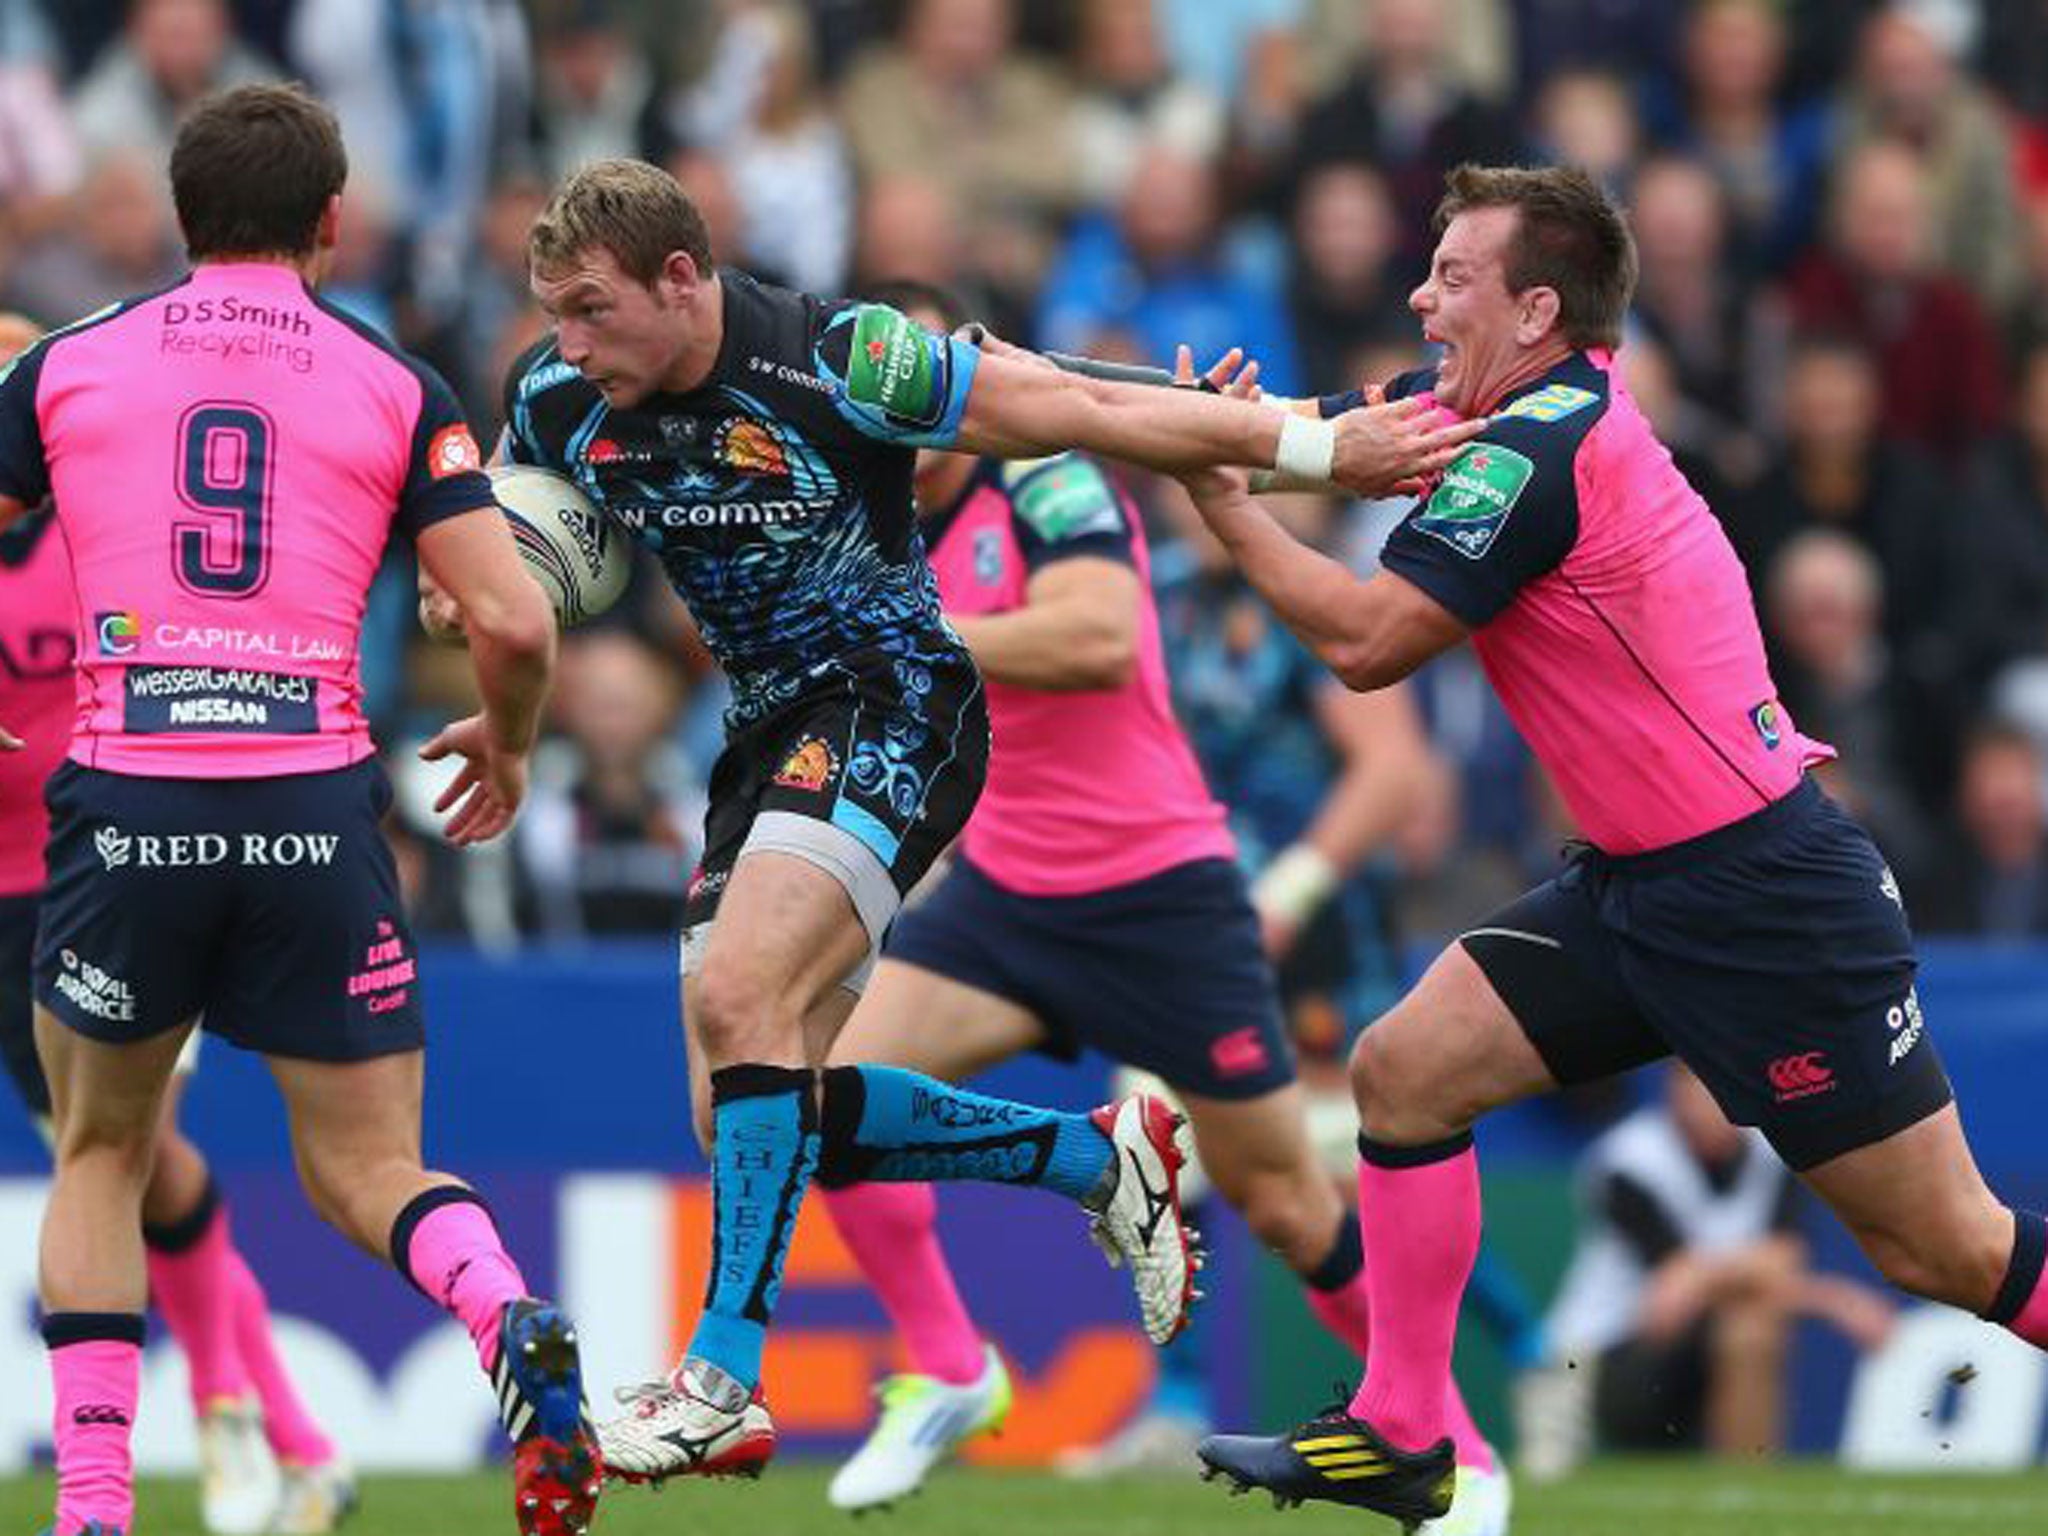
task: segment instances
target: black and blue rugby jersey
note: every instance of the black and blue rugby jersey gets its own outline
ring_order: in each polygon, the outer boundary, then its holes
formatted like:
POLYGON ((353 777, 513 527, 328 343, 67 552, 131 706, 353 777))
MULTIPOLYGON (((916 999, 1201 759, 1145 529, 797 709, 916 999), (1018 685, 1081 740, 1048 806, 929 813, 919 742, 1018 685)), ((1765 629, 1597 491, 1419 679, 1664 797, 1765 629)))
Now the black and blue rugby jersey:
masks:
POLYGON ((654 551, 734 684, 730 727, 751 723, 830 679, 840 658, 862 651, 965 665, 964 649, 945 622, 916 526, 910 495, 915 448, 953 443, 979 356, 975 349, 924 330, 884 306, 825 300, 763 284, 721 268, 724 329, 720 353, 707 380, 687 393, 656 393, 632 409, 613 409, 545 338, 514 363, 506 388, 509 457, 564 473, 654 551))

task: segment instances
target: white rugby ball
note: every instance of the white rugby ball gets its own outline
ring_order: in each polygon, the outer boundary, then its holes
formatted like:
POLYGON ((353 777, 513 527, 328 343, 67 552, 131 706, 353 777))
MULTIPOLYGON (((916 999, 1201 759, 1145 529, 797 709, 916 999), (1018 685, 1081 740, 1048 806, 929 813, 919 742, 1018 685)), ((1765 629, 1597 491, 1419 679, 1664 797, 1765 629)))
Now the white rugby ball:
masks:
POLYGON ((494 496, 506 514, 521 555, 551 601, 561 627, 584 623, 609 609, 623 593, 632 573, 633 545, 624 531, 601 511, 580 488, 560 474, 534 465, 504 464, 489 469, 494 496))

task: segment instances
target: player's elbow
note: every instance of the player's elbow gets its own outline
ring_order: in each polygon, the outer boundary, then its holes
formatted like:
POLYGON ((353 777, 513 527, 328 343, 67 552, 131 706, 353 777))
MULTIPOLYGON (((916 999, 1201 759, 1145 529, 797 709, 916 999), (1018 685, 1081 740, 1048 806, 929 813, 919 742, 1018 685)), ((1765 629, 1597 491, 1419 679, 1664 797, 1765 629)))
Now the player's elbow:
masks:
POLYGON ((1354 692, 1370 692, 1391 686, 1404 678, 1412 668, 1391 646, 1371 634, 1347 634, 1336 638, 1318 648, 1325 663, 1344 686, 1354 692))
POLYGON ((479 640, 508 657, 531 664, 544 664, 551 657, 556 637, 555 619, 547 599, 537 584, 527 578, 466 610, 466 629, 473 642, 479 640))
POLYGON ((1116 690, 1127 686, 1136 675, 1138 659, 1135 635, 1109 631, 1105 631, 1089 637, 1072 652, 1072 687, 1085 690, 1116 690))

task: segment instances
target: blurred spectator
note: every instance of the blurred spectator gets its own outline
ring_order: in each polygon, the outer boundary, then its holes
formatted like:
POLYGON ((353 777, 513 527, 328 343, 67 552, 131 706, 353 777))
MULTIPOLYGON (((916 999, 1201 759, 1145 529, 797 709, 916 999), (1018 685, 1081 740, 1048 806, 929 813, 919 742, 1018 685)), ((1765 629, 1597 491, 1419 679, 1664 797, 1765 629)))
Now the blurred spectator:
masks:
POLYGON ((133 151, 148 155, 153 170, 161 176, 177 126, 188 108, 210 92, 277 78, 273 67, 236 39, 225 0, 133 0, 121 39, 107 47, 78 87, 72 102, 78 131, 88 152, 133 151))
POLYGON ((1862 338, 1879 360, 1885 432, 1957 460, 2001 423, 2004 404, 2000 351, 1984 312, 1967 287, 1936 270, 1926 169, 1919 155, 1899 141, 1879 140, 1866 143, 1844 162, 1832 202, 1828 240, 1794 268, 1786 290, 1792 322, 1800 329, 1841 329, 1862 338))
POLYGON ((1993 722, 1972 731, 1963 750, 1956 804, 1957 834, 1944 846, 1942 858, 1921 882, 1906 889, 1916 929, 2007 939, 2048 939, 2048 804, 2044 804, 2044 765, 2040 747, 2023 728, 1993 722))
POLYGON ((1142 360, 1170 366, 1177 343, 1190 345, 1198 358, 1213 359, 1233 345, 1245 345, 1261 363, 1260 383, 1282 395, 1298 394, 1300 374, 1287 313, 1277 289, 1227 246, 1219 219, 1217 177, 1211 166, 1156 146, 1147 152, 1114 220, 1098 213, 1080 221, 1043 289, 1038 334, 1041 346, 1083 354, 1099 349, 1103 332, 1122 332, 1136 340, 1142 360))
POLYGON ((748 117, 724 144, 722 158, 739 205, 741 264, 808 292, 834 296, 846 290, 854 226, 854 192, 848 148, 819 91, 808 25, 801 11, 792 5, 775 5, 764 11, 770 43, 760 90, 748 117))
POLYGON ((492 442, 502 424, 498 419, 504 370, 500 362, 504 336, 537 311, 529 290, 526 257, 527 232, 546 201, 550 189, 533 172, 509 175, 494 188, 482 212, 476 260, 469 277, 456 349, 460 364, 452 379, 463 399, 467 415, 481 442, 492 442))
POLYGON ((680 923, 687 882, 699 852, 705 797, 695 772, 670 742, 683 702, 679 675, 665 659, 627 633, 611 629, 574 636, 563 647, 553 715, 562 735, 537 754, 531 796, 515 833, 518 857, 531 894, 532 930, 549 939, 632 933, 670 935, 680 923))
POLYGON ((1955 560, 1959 582, 1956 623, 1971 681, 1982 684, 2005 660, 2048 656, 2048 332, 2032 343, 2021 359, 2013 430, 1985 444, 1972 467, 1961 503, 1969 508, 1969 518, 1959 527, 1955 560))
POLYGON ((161 288, 184 272, 165 183, 147 151, 107 151, 96 159, 71 203, 72 216, 23 252, 0 285, 1 307, 16 308, 54 325, 67 323, 132 294, 161 288))
POLYGON ((1328 161, 1310 172, 1299 187, 1292 221, 1294 270, 1288 291, 1292 324, 1302 360, 1303 384, 1312 393, 1332 393, 1357 386, 1361 379, 1351 370, 1358 352, 1390 338, 1413 336, 1415 325, 1396 258, 1395 217, 1383 179, 1369 161, 1328 161))
POLYGON ((1911 875, 1924 869, 1930 849, 1930 821, 1917 790, 1945 777, 1952 738, 1936 700, 1897 671, 1880 632, 1886 590, 1878 564, 1864 547, 1837 531, 1811 530, 1785 544, 1770 568, 1763 611, 1780 698, 1803 732, 1834 747, 1840 756, 1814 770, 1831 793, 1863 821, 1890 863, 1911 875))
POLYGON ((514 170, 531 129, 531 54, 524 12, 517 0, 409 0, 403 5, 371 5, 358 0, 295 0, 288 37, 290 60, 335 108, 349 151, 352 188, 360 179, 387 193, 404 328, 412 345, 447 348, 449 372, 460 374, 461 336, 442 334, 460 323, 489 187, 500 172, 514 170))
POLYGON ((1573 67, 1551 76, 1538 93, 1532 111, 1532 149, 1540 161, 1574 165, 1589 171, 1614 197, 1627 199, 1642 149, 1643 131, 1634 97, 1622 77, 1603 69, 1573 67))
POLYGON ((2025 347, 2048 339, 2048 191, 2030 197, 2025 209, 2025 251, 2027 278, 2014 328, 2025 347))
POLYGON ((1856 76, 1842 100, 1839 156, 1848 157, 1875 141, 1894 140, 1912 146, 1923 166, 1932 264, 1965 282, 1990 314, 2003 315, 2016 302, 2023 276, 2015 147, 1995 98, 1958 65, 1974 24, 1969 7, 1891 4, 1870 19, 1860 38, 1856 76))
POLYGON ((1676 73, 1683 6, 1664 0, 1512 0, 1520 93, 1524 100, 1533 98, 1547 80, 1566 69, 1591 67, 1617 73, 1636 81, 1646 93, 1669 92, 1676 73))
POLYGON ((593 160, 614 158, 659 158, 666 145, 660 141, 660 95, 655 74, 611 0, 562 0, 541 8, 537 36, 533 137, 543 172, 555 181, 593 160))
POLYGON ((1730 229, 1729 254, 1752 275, 1778 275, 1813 237, 1820 210, 1831 135, 1831 114, 1822 102, 1783 99, 1787 44, 1784 8, 1773 0, 1701 0, 1687 16, 1683 62, 1683 95, 1677 120, 1659 127, 1672 145, 1707 164, 1724 191, 1730 229))
MULTIPOLYGON (((1798 1185, 1758 1131, 1735 1127, 1688 1068, 1668 1067, 1663 1095, 1602 1135, 1584 1155, 1577 1178, 1581 1221, 1574 1257, 1548 1321, 1555 1376, 1578 1389, 1604 1447, 1640 1451, 1704 1449, 1723 1456, 1760 1456, 1783 1449, 1785 1427, 1785 1367, 1792 1323, 1814 1316, 1840 1330, 1859 1349, 1875 1348, 1891 1331, 1893 1306, 1879 1291, 1847 1278, 1813 1271, 1797 1227, 1798 1185)), ((1563 1424, 1536 1422, 1522 1449, 1534 1473, 1556 1475, 1585 1444, 1563 1424)))
POLYGON ((1123 197, 1146 149, 1158 144, 1192 160, 1211 161, 1220 149, 1225 122, 1223 104, 1195 81, 1174 75, 1160 39, 1153 0, 1082 0, 1075 64, 1079 94, 1075 111, 1074 142, 1083 198, 1094 204, 1112 204, 1123 197))
POLYGON ((1443 191, 1444 174, 1461 162, 1501 163, 1515 160, 1521 143, 1510 116, 1477 97, 1455 76, 1446 34, 1447 18, 1436 0, 1363 0, 1356 13, 1372 44, 1353 71, 1309 109, 1302 122, 1295 154, 1295 178, 1327 160, 1371 158, 1386 176, 1398 217, 1399 253, 1407 279, 1418 280, 1425 270, 1431 244, 1430 223, 1443 191))
POLYGON ((36 238, 66 213, 66 199, 82 178, 82 159, 70 112, 63 96, 56 43, 37 0, 0 0, 0 268, 12 243, 36 238))
POLYGON ((1749 424, 1760 419, 1769 383, 1782 365, 1770 330, 1759 322, 1753 302, 1754 292, 1728 248, 1726 208, 1720 185, 1702 163, 1689 158, 1662 154, 1641 166, 1633 187, 1630 216, 1638 247, 1639 275, 1632 314, 1644 333, 1659 343, 1668 360, 1683 419, 1683 440, 1696 452, 1711 455, 1722 470, 1740 479, 1754 478, 1764 449, 1749 424))
POLYGON ((2003 96, 2009 107, 2040 125, 2048 125, 2048 9, 2035 0, 1983 0, 1981 7, 1985 31, 1977 54, 1989 84, 2003 96))
POLYGON ((1938 673, 1956 663, 1951 628, 1957 593, 1955 507, 1933 462, 1913 446, 1894 440, 1883 432, 1879 379, 1870 353, 1853 338, 1822 331, 1795 339, 1786 367, 1782 447, 1753 488, 1717 507, 1759 596, 1779 549, 1808 528, 1836 529, 1859 542, 1876 558, 1889 594, 1885 633, 1890 644, 1915 667, 1938 673))
POLYGON ((1079 185, 1071 144, 1072 100, 1069 84, 1059 70, 1009 51, 1014 19, 1011 0, 910 0, 898 41, 871 50, 852 68, 842 92, 843 116, 858 170, 868 181, 908 176, 939 181, 961 216, 977 274, 1014 295, 1028 294, 1043 276, 1058 221, 1074 201, 1079 185))
MULTIPOLYGON (((1509 97, 1515 84, 1515 42, 1507 0, 1444 0, 1452 66, 1458 82, 1486 101, 1500 102, 1509 97)), ((1311 96, 1320 96, 1332 88, 1373 45, 1369 18, 1362 25, 1357 0, 1309 0, 1308 14, 1295 34, 1301 57, 1303 84, 1311 96)))
POLYGON ((1727 507, 1731 495, 1717 456, 1741 441, 1681 393, 1669 352, 1653 335, 1629 335, 1619 355, 1622 377, 1630 396, 1635 400, 1691 487, 1713 508, 1727 507))
POLYGON ((1278 85, 1282 99, 1265 101, 1262 106, 1292 105, 1299 82, 1295 62, 1295 33, 1304 13, 1304 0, 1157 0, 1157 19, 1177 76, 1193 81, 1221 102, 1238 104, 1278 85), (1274 81, 1275 74, 1289 77, 1274 81))

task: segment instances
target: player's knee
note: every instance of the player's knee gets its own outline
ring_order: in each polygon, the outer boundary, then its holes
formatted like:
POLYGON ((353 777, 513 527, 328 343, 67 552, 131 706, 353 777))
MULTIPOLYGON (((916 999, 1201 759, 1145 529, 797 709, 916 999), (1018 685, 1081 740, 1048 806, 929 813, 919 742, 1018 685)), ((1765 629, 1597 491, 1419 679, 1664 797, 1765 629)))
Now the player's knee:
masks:
POLYGON ((751 1045, 761 1036, 766 1024, 766 1010, 760 987, 744 969, 729 965, 708 965, 694 980, 689 1001, 692 1029, 713 1064, 722 1064, 749 1058, 751 1045))
POLYGON ((1327 1212, 1322 1206, 1338 1204, 1332 1191, 1305 1188, 1300 1180, 1276 1177, 1258 1177, 1250 1180, 1234 1203, 1259 1242, 1297 1268, 1312 1266, 1322 1258, 1329 1242, 1327 1212), (1318 1200, 1318 1194, 1327 1194, 1327 1200, 1318 1200))
POLYGON ((1350 1077, 1363 1131, 1377 1139, 1401 1142, 1414 1139, 1433 1140, 1468 1126, 1437 1065, 1424 1053, 1410 1048, 1391 1031, 1368 1029, 1359 1037, 1350 1059, 1350 1077))

